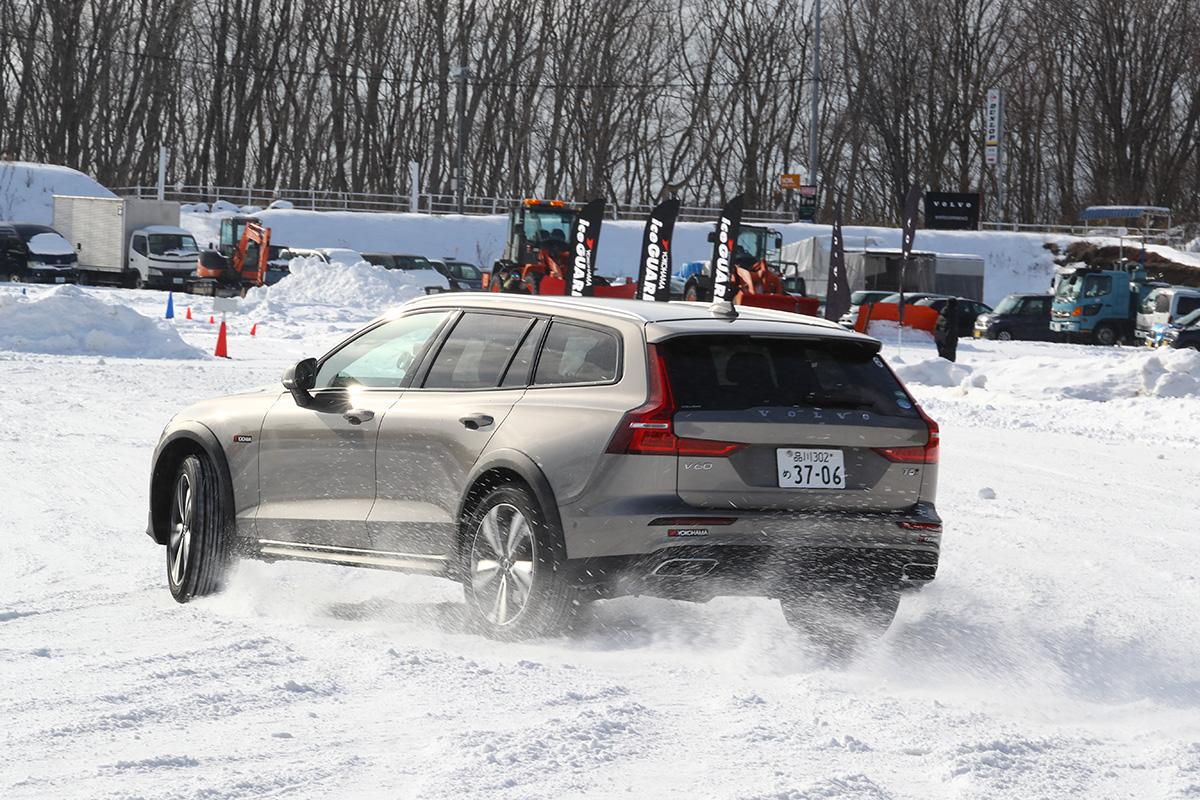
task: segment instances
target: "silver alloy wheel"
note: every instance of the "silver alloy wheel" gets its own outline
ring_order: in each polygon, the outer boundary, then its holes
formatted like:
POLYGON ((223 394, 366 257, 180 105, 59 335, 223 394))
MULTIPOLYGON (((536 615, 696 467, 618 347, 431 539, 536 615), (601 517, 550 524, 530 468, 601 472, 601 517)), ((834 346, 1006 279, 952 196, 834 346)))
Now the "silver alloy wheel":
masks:
POLYGON ((529 601, 533 584, 536 546, 532 527, 519 509, 509 503, 500 503, 490 509, 480 522, 473 541, 470 559, 472 597, 488 622, 499 627, 511 624, 523 613, 529 601))
POLYGON ((1012 335, 1008 330, 998 332, 997 338, 1002 341, 1010 341, 1013 339, 1012 335))
POLYGON ((171 515, 171 523, 168 546, 170 555, 169 565, 171 581, 177 586, 181 585, 185 576, 188 559, 190 555, 190 543, 193 520, 193 493, 191 483, 186 473, 181 473, 176 484, 171 515))

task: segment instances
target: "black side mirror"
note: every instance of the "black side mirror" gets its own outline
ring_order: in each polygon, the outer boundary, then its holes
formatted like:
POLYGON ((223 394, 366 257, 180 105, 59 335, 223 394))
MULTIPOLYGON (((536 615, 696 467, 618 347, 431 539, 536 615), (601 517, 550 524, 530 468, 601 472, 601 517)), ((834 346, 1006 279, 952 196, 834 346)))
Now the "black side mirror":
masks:
POLYGON ((305 358, 286 370, 282 377, 282 385, 290 391, 297 404, 301 406, 308 406, 313 400, 310 391, 315 383, 317 364, 316 358, 305 358))

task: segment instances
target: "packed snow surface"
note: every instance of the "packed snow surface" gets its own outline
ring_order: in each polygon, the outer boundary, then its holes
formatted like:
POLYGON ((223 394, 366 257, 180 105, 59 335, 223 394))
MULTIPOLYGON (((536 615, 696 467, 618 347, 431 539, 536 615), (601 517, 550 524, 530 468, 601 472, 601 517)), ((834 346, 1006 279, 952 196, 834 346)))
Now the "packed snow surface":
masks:
MULTIPOLYGON (((572 636, 512 644, 483 639, 464 628, 460 588, 431 578, 317 565, 242 563, 227 593, 179 607, 166 590, 164 552, 144 535, 150 453, 166 420, 193 400, 264 385, 277 392, 283 367, 324 350, 359 324, 357 310, 304 322, 304 278, 274 298, 291 316, 292 339, 266 314, 255 338, 237 314, 230 316, 230 360, 112 359, 15 351, 6 337, 0 349, 0 542, 0 797, 146 797, 657 798, 915 800, 934 798, 1183 800, 1200 796, 1200 558, 1195 453, 1200 444, 1200 397, 1149 390, 1170 374, 1195 378, 1194 355, 1039 343, 962 341, 957 365, 938 364, 928 340, 885 341, 884 353, 941 428, 939 510, 947 522, 938 580, 906 598, 887 636, 846 665, 827 663, 789 630, 775 602, 723 597, 703 606, 637 597, 596 603, 572 636), (1087 375, 1108 389, 1080 391, 1087 375)), ((0 321, 50 298, 125 308, 158 330, 165 292, 30 287, 27 301, 0 285, 0 321)), ((198 319, 169 322, 186 342, 210 352, 216 333, 207 320, 213 300, 175 296, 177 312, 191 303, 198 319)))
POLYGON ((85 174, 63 166, 22 162, 0 161, 0 220, 49 225, 53 223, 53 198, 54 194, 98 197, 115 197, 113 193, 85 174))
POLYGON ((151 319, 121 304, 105 302, 84 290, 72 285, 64 285, 27 297, 11 292, 0 294, 0 351, 65 355, 110 356, 133 358, 198 358, 204 355, 182 339, 174 328, 162 321, 151 319))

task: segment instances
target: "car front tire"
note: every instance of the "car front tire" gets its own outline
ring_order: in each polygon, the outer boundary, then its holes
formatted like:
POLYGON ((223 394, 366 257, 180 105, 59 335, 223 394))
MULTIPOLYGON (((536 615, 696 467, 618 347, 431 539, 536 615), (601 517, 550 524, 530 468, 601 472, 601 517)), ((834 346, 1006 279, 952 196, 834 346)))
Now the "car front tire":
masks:
POLYGON ((1013 336, 1011 332, 1007 330, 1001 330, 997 335, 997 339, 1001 341, 1013 341, 1013 336))
POLYGON ((567 574, 565 549, 560 532, 549 522, 536 499, 525 486, 513 483, 494 488, 478 503, 466 522, 462 559, 464 591, 469 621, 474 629, 492 638, 514 640, 555 634, 567 627, 577 605, 577 585, 567 574))
POLYGON ((229 539, 229 512, 219 490, 215 470, 206 458, 190 454, 181 462, 171 489, 170 512, 166 553, 168 583, 172 596, 180 603, 188 603, 192 598, 214 594, 222 589, 230 566, 229 539))
POLYGON ((899 606, 901 591, 897 584, 855 584, 833 585, 781 598, 780 602, 785 618, 791 627, 800 633, 828 655, 835 658, 848 658, 860 647, 882 636, 891 624, 899 606))

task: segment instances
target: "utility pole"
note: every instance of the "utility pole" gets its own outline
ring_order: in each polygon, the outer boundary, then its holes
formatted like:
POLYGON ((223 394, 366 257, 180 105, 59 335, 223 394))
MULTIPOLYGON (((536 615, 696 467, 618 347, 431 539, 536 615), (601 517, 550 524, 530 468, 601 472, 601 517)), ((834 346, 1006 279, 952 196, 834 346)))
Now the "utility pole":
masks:
POLYGON ((469 77, 467 45, 467 40, 464 22, 464 3, 460 0, 458 21, 460 44, 460 63, 452 69, 449 77, 457 82, 456 108, 457 128, 453 185, 457 210, 460 214, 465 212, 465 160, 467 135, 466 102, 467 81, 469 77))
POLYGON ((168 149, 164 146, 160 146, 159 150, 157 183, 157 200, 161 202, 165 200, 165 179, 168 154, 168 149))
POLYGON ((821 19, 821 0, 815 0, 815 25, 812 76, 811 119, 810 124, 809 183, 816 186, 817 182, 819 151, 818 131, 820 82, 820 41, 821 19))

